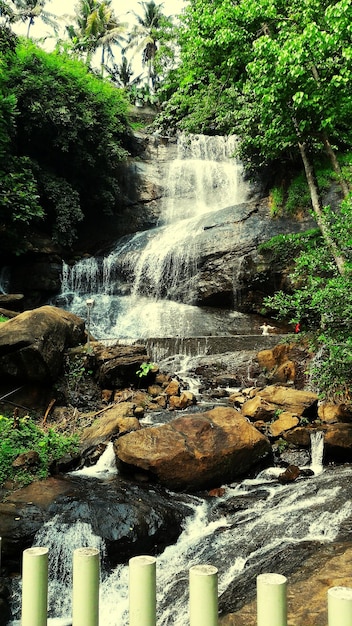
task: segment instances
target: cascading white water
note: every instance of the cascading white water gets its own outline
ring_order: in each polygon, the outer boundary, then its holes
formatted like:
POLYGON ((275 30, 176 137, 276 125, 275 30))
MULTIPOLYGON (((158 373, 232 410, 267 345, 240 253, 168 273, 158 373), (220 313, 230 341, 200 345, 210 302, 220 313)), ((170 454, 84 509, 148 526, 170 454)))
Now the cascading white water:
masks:
POLYGON ((311 434, 311 463, 310 467, 315 474, 320 474, 323 470, 324 445, 324 432, 317 430, 311 434))
MULTIPOLYGON (((193 565, 203 563, 212 564, 219 569, 219 596, 232 587, 245 589, 253 583, 257 574, 265 567, 267 571, 275 571, 275 562, 286 563, 285 550, 294 545, 296 554, 308 542, 333 542, 338 535, 340 527, 352 516, 351 492, 345 487, 351 483, 352 467, 327 468, 324 473, 292 484, 280 485, 277 481, 264 478, 250 479, 225 487, 225 493, 222 498, 206 500, 198 497, 188 497, 187 504, 194 512, 184 523, 184 529, 176 544, 168 547, 157 558, 157 582, 158 626, 188 626, 188 570, 193 565)), ((70 590, 73 549, 87 545, 99 548, 104 557, 104 546, 99 538, 94 535, 88 525, 78 521, 69 527, 58 516, 44 526, 36 538, 36 545, 48 546, 51 577, 49 596, 50 616, 49 624, 70 624, 71 598, 70 590)), ((102 562, 102 578, 100 592, 100 623, 106 626, 124 626, 128 621, 128 567, 120 564, 111 572, 105 570, 102 562)))
POLYGON ((114 451, 113 442, 109 442, 105 450, 98 460, 96 464, 91 466, 87 466, 81 469, 70 472, 71 475, 86 477, 105 477, 112 474, 112 475, 117 473, 116 460, 116 456, 114 451))
POLYGON ((174 290, 184 284, 185 293, 192 283, 191 279, 197 268, 199 249, 198 237, 204 230, 204 217, 222 208, 243 203, 248 198, 249 188, 243 177, 242 166, 233 158, 237 141, 236 137, 208 137, 201 135, 185 136, 180 134, 177 147, 177 158, 169 162, 167 177, 163 181, 164 195, 159 226, 149 231, 137 233, 118 242, 115 249, 104 258, 83 259, 72 267, 63 265, 62 292, 57 303, 82 317, 86 316, 86 298, 92 298, 96 301, 91 317, 91 331, 97 339, 108 338, 132 339, 149 337, 186 336, 199 336, 211 334, 227 334, 234 322, 224 311, 221 317, 213 311, 201 309, 192 305, 192 296, 183 298, 188 304, 172 301, 174 290))

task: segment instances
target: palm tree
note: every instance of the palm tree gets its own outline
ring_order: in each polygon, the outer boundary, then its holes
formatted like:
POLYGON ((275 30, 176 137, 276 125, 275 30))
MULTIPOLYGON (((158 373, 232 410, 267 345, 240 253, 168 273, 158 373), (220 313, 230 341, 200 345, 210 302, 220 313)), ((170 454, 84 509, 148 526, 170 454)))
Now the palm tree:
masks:
POLYGON ((158 47, 157 44, 161 28, 165 17, 162 12, 163 4, 158 5, 152 0, 148 2, 144 1, 139 3, 142 7, 144 12, 142 16, 138 15, 136 12, 132 11, 138 23, 132 29, 129 39, 129 47, 138 49, 136 51, 142 51, 142 64, 147 66, 148 70, 148 82, 154 91, 157 83, 157 76, 155 70, 155 58, 158 47))
POLYGON ((86 62, 89 64, 93 55, 98 48, 102 48, 101 62, 102 74, 104 67, 106 54, 110 61, 114 56, 112 46, 114 44, 120 45, 123 40, 122 34, 126 31, 126 24, 121 23, 115 15, 111 5, 111 0, 80 0, 80 3, 76 11, 77 27, 72 25, 67 27, 68 34, 74 45, 74 49, 87 54, 86 62))
POLYGON ((111 68, 106 66, 107 73, 110 75, 111 81, 115 83, 120 87, 126 88, 128 90, 135 86, 139 85, 142 79, 142 74, 141 74, 134 78, 132 78, 134 73, 132 67, 130 63, 124 54, 122 54, 122 61, 120 65, 113 63, 111 68))
POLYGON ((5 18, 5 23, 9 24, 21 21, 25 23, 28 19, 27 36, 28 39, 30 35, 30 30, 34 23, 36 18, 40 17, 40 18, 44 23, 49 25, 57 31, 55 16, 51 13, 43 9, 49 0, 0 0, 0 15, 5 18))

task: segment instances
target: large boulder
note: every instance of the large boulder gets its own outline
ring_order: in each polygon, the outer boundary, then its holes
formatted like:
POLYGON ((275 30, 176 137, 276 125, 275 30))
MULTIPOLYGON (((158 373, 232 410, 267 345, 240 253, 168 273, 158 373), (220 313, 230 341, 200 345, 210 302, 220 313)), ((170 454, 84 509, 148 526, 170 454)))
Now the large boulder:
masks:
POLYGON ((91 347, 94 353, 98 372, 98 382, 102 388, 118 389, 133 383, 137 385, 142 383, 147 384, 150 380, 155 378, 155 372, 143 377, 143 380, 137 377, 137 373, 142 363, 149 361, 145 346, 140 344, 130 345, 116 345, 108 347, 96 342, 92 342, 91 347))
POLYGON ((316 393, 302 390, 298 390, 291 387, 276 385, 270 385, 259 391, 256 397, 261 399, 259 401, 274 405, 277 409, 287 411, 299 416, 308 416, 317 414, 318 395, 316 393))
POLYGON ((16 381, 39 383, 50 383, 55 381, 62 367, 64 352, 67 348, 79 345, 85 341, 85 321, 71 313, 52 306, 44 306, 37 309, 27 311, 0 325, 0 375, 2 379, 16 379, 16 381))
MULTIPOLYGON (((0 533, 4 560, 20 561, 23 550, 31 546, 36 533, 44 531, 43 525, 50 522, 44 546, 50 541, 49 550, 55 550, 59 558, 65 536, 79 523, 91 526, 92 532, 104 540, 109 561, 113 564, 124 563, 132 556, 145 553, 159 553, 168 545, 176 541, 182 530, 182 522, 193 510, 175 496, 156 488, 151 490, 148 485, 133 484, 118 476, 112 481, 96 480, 93 486, 92 481, 72 477, 60 478, 52 478, 34 483, 10 494, 0 505, 0 533)), ((43 537, 36 536, 36 541, 43 541, 43 537)))
POLYGON ((133 470, 137 468, 145 471, 156 478, 164 485, 174 490, 188 490, 193 491, 227 483, 244 475, 270 453, 270 445, 268 439, 257 430, 235 409, 228 407, 218 407, 204 413, 178 417, 167 424, 143 429, 126 435, 115 441, 115 450, 122 469, 133 470))

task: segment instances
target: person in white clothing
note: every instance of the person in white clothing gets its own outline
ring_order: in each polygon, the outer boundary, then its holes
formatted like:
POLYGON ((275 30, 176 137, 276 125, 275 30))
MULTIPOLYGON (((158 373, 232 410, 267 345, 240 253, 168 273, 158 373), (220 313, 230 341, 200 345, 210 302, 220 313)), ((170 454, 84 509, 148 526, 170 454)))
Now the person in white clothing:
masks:
POLYGON ((262 329, 262 335, 269 335, 269 331, 275 329, 275 327, 268 325, 265 321, 264 323, 261 327, 260 325, 260 329, 262 329))

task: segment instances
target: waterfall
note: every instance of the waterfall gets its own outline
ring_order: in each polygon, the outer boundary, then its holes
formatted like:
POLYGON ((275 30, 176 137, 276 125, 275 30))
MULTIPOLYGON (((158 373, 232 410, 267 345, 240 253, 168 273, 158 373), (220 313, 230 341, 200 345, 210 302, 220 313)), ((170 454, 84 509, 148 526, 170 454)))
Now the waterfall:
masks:
POLYGON ((217 211, 246 202, 249 194, 249 186, 244 180, 241 164, 234 158, 237 142, 236 137, 209 137, 201 135, 187 136, 180 134, 177 145, 177 157, 168 163, 167 173, 160 183, 164 188, 159 225, 151 230, 124 237, 117 242, 114 250, 105 257, 83 259, 71 267, 63 264, 61 295, 54 302, 82 317, 86 317, 86 298, 92 298, 96 301, 91 317, 91 332, 98 339, 142 339, 147 337, 198 336, 229 334, 238 323, 245 325, 249 317, 238 313, 238 320, 232 319, 226 311, 194 307, 194 285, 192 281, 197 272, 200 249, 200 237, 204 235, 204 229, 213 227, 212 217, 217 211), (182 291, 182 303, 178 300, 182 291))
POLYGON ((324 431, 317 431, 311 433, 311 464, 310 466, 314 474, 320 474, 323 470, 324 443, 324 431))
POLYGON ((91 466, 87 466, 79 470, 75 470, 69 473, 72 475, 86 477, 93 477, 104 478, 108 475, 113 475, 117 473, 116 462, 116 456, 114 450, 113 442, 110 441, 107 446, 105 450, 101 455, 98 460, 96 464, 91 466))

